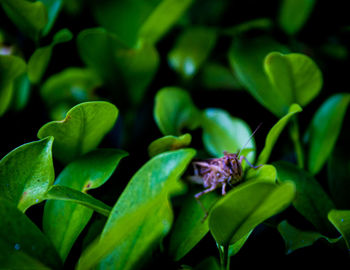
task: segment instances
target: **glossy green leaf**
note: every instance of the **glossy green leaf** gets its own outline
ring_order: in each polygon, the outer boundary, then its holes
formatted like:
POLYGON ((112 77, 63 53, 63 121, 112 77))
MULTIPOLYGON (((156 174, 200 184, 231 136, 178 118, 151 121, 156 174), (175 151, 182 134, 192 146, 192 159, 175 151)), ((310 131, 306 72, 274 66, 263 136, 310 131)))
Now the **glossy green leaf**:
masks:
POLYGON ((258 225, 262 222, 285 209, 293 200, 295 193, 295 187, 293 183, 274 184, 262 181, 258 182, 243 184, 234 189, 216 203, 209 215, 209 227, 211 233, 218 244, 224 246, 235 243, 247 234, 258 225))
POLYGON ((221 157, 224 151, 227 151, 231 153, 237 153, 243 146, 246 149, 254 149, 247 156, 248 160, 252 163, 255 157, 255 143, 253 138, 248 142, 251 132, 249 126, 241 119, 233 117, 227 112, 221 109, 210 108, 203 111, 203 117, 202 125, 203 129, 203 143, 208 152, 214 156, 221 157))
POLYGON ((154 117, 157 124, 161 132, 165 135, 177 135, 177 136, 181 134, 182 129, 186 128, 192 130, 196 128, 200 125, 201 117, 201 113, 193 103, 189 94, 184 90, 179 88, 173 87, 165 87, 158 91, 155 98, 154 117))
POLYGON ((264 63, 265 71, 273 87, 275 88, 276 98, 283 99, 285 103, 291 105, 292 103, 296 103, 302 106, 306 105, 317 96, 321 89, 323 84, 322 73, 316 64, 312 59, 305 55, 298 53, 282 54, 278 52, 271 52, 266 57, 264 63))
POLYGON ((45 27, 42 32, 43 32, 43 36, 44 35, 48 34, 53 26, 56 19, 62 7, 64 1, 62 0, 38 0, 41 2, 45 5, 47 12, 47 23, 45 27))
POLYGON ((168 60, 169 64, 173 69, 179 73, 185 78, 190 78, 194 76, 205 61, 208 57, 214 46, 216 41, 216 34, 215 30, 209 28, 201 27, 193 27, 191 28, 186 28, 182 34, 178 38, 173 48, 168 55, 168 60))
POLYGON ((7 14, 14 23, 21 31, 24 35, 28 36, 34 40, 38 40, 40 33, 44 28, 47 23, 47 11, 44 4, 38 0, 34 2, 25 0, 1 0, 0 2, 4 9, 7 14))
POLYGON ((126 234, 123 240, 116 242, 112 253, 99 263, 99 269, 104 269, 108 266, 117 269, 130 269, 137 264, 141 265, 141 261, 146 260, 154 248, 169 231, 171 227, 173 216, 168 195, 178 191, 180 183, 179 178, 196 153, 193 149, 181 149, 179 150, 163 153, 153 158, 144 165, 132 178, 115 205, 103 230, 100 242, 107 244, 110 240, 109 236, 111 231, 117 232, 119 234, 126 234), (139 213, 130 222, 130 226, 124 228, 122 222, 124 218, 135 211, 139 213), (143 211, 143 207, 149 204, 153 206, 147 209, 143 211))
POLYGON ((350 101, 350 94, 336 94, 327 99, 316 112, 309 127, 310 148, 308 158, 308 166, 309 170, 313 175, 319 172, 328 158, 333 148, 341 130, 344 117, 350 101))
POLYGON ((278 18, 278 22, 280 26, 287 34, 292 35, 296 34, 303 26, 306 22, 310 15, 312 11, 316 1, 314 0, 283 0, 279 11, 278 18))
MULTIPOLYGON (((207 234, 209 230, 208 223, 208 218, 205 218, 206 213, 205 213, 200 205, 197 201, 194 196, 195 192, 190 192, 192 193, 187 194, 182 203, 179 214, 175 222, 172 230, 170 236, 169 249, 169 253, 175 261, 179 261, 183 257, 207 234)), ((201 197, 200 200, 203 205, 205 209, 210 210, 211 206, 219 199, 219 195, 215 192, 211 192, 201 197)), ((196 189, 196 192, 200 191, 196 189)))
POLYGON ((289 254, 296 250, 301 248, 310 246, 320 239, 324 239, 331 243, 335 243, 340 239, 338 238, 329 238, 317 232, 311 231, 303 231, 298 229, 291 225, 285 220, 279 224, 277 228, 279 232, 283 238, 285 242, 286 248, 286 254, 289 254))
POLYGON ((345 241, 349 251, 350 251, 350 210, 338 210, 334 209, 329 212, 328 217, 329 220, 341 234, 343 237, 345 241))
POLYGON ((288 113, 279 120, 270 130, 265 140, 265 145, 258 158, 257 164, 265 164, 269 159, 271 152, 273 149, 276 142, 284 128, 287 124, 292 116, 302 111, 302 109, 299 105, 295 104, 294 104, 290 106, 288 113))
POLYGON ((77 105, 78 103, 97 100, 98 98, 95 92, 96 88, 102 85, 102 82, 95 72, 88 69, 71 67, 53 75, 46 80, 42 86, 41 91, 41 95, 47 106, 51 111, 51 118, 54 120, 62 119, 71 107, 77 105))
POLYGON ((45 204, 43 219, 43 228, 45 233, 50 239, 60 254, 62 259, 65 260, 73 244, 90 219, 94 210, 103 215, 109 216, 111 208, 87 194, 85 194, 88 190, 96 188, 105 183, 110 177, 121 159, 126 156, 126 152, 115 149, 97 149, 79 158, 68 165, 65 168, 57 178, 54 185, 46 195, 46 199, 52 199, 45 204), (77 203, 82 205, 84 206, 77 205, 77 203))
POLYGON ((162 37, 189 7, 192 4, 193 0, 162 0, 152 12, 144 23, 139 31, 139 37, 146 40, 152 44, 160 40, 162 37))
POLYGON ((62 269, 63 266, 58 254, 51 243, 43 234, 39 229, 27 216, 22 213, 9 201, 0 197, 0 267, 3 269, 62 269))
POLYGON ((25 212, 29 207, 42 201, 46 192, 53 183, 54 179, 54 172, 51 148, 52 150, 53 138, 49 137, 41 140, 25 144, 15 149, 6 155, 0 162, 0 196, 9 200, 15 204, 21 211, 25 212))
POLYGON ((67 163, 84 154, 96 148, 106 134, 111 130, 114 125, 118 115, 118 109, 112 104, 108 102, 97 101, 95 102, 88 102, 82 103, 72 108, 67 114, 66 118, 61 121, 53 121, 48 123, 41 127, 38 133, 38 137, 41 138, 48 136, 53 136, 55 140, 53 147, 54 156, 62 162, 67 163))
POLYGON ((286 114, 290 104, 288 104, 282 99, 275 98, 281 96, 272 85, 267 76, 264 70, 264 59, 267 54, 273 51, 288 53, 288 50, 282 45, 270 38, 262 36, 260 36, 253 38, 249 38, 239 37, 235 38, 229 51, 229 60, 232 68, 243 86, 249 91, 251 95, 267 109, 278 116, 282 116, 286 114))
POLYGON ((237 241, 229 246, 229 252, 228 250, 229 256, 233 256, 237 254, 244 245, 245 243, 248 239, 253 230, 252 230, 249 232, 237 241))
POLYGON ((311 222, 320 233, 327 235, 334 232, 334 230, 327 218, 328 213, 331 209, 335 208, 333 203, 328 196, 319 183, 314 179, 312 175, 290 163, 284 162, 276 162, 274 164, 277 170, 278 178, 280 182, 289 181, 293 181, 296 187, 296 190, 298 195, 293 202, 293 206, 310 222, 311 222))
POLYGON ((276 168, 272 165, 268 164, 264 164, 264 165, 256 169, 252 168, 249 169, 246 175, 245 180, 246 181, 265 181, 273 183, 276 183, 277 177, 277 173, 276 168))
POLYGON ((13 88, 15 79, 25 72, 26 66, 25 62, 19 57, 10 55, 0 55, 0 116, 3 115, 8 108, 11 102, 13 95, 13 88))
POLYGON ((158 68, 159 62, 159 56, 157 51, 154 46, 146 42, 139 42, 136 47, 132 48, 127 46, 120 41, 117 36, 102 29, 96 28, 82 31, 77 38, 78 49, 81 57, 88 67, 95 71, 106 83, 122 89, 125 93, 120 92, 115 93, 122 97, 126 95, 135 103, 139 102, 143 97, 147 87, 152 80, 158 68))
POLYGON ((55 45, 66 42, 70 41, 73 37, 71 32, 67 29, 63 29, 56 33, 51 44, 47 46, 43 47, 37 49, 30 58, 28 64, 28 77, 32 83, 39 83, 46 70, 52 55, 52 51, 55 45))
POLYGON ((191 142, 192 138, 190 134, 188 133, 185 134, 178 137, 170 135, 166 136, 165 136, 154 141, 149 145, 148 150, 149 156, 152 157, 164 152, 178 149, 187 147, 191 142))

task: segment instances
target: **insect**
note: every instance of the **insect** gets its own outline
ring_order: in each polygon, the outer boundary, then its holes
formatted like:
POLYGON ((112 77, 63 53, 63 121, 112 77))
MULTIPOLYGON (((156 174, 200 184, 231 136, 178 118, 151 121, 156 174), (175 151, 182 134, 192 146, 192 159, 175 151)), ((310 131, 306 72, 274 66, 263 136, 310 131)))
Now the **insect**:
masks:
POLYGON ((253 136, 260 126, 260 124, 252 134, 249 138, 247 142, 241 150, 237 153, 229 153, 226 151, 223 152, 224 156, 220 158, 209 159, 196 161, 192 162, 194 173, 194 175, 190 177, 191 181, 199 184, 203 184, 205 190, 204 190, 194 195, 195 198, 203 209, 207 216, 207 211, 199 199, 203 195, 213 191, 220 187, 221 187, 221 194, 225 196, 227 185, 231 186, 240 182, 242 178, 243 174, 242 163, 244 159, 251 168, 256 169, 263 165, 254 166, 248 161, 246 157, 240 154, 241 152, 253 136))

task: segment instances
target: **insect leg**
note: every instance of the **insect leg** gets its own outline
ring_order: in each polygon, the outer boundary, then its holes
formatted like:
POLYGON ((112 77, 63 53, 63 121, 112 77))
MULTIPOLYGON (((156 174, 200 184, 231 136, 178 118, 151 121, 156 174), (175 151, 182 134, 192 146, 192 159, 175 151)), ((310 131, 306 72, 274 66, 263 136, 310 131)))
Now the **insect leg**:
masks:
POLYGON ((223 182, 222 185, 222 195, 225 195, 226 193, 226 182, 223 182))
POLYGON ((262 165, 263 167, 263 164, 255 166, 251 164, 245 156, 241 156, 239 161, 241 164, 244 159, 248 165, 252 168, 257 169, 261 167, 262 165))

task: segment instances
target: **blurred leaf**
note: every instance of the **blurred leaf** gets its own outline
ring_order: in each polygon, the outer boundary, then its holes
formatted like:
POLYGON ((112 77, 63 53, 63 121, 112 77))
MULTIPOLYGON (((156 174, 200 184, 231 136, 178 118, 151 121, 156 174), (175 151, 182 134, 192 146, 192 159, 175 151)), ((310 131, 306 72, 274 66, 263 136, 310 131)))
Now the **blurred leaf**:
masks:
POLYGON ((92 71, 88 69, 71 67, 53 75, 46 80, 42 86, 41 90, 41 94, 47 106, 51 111, 51 119, 58 120, 65 116, 68 110, 66 111, 60 108, 70 108, 82 102, 98 100, 98 98, 95 94, 95 89, 102 85, 101 79, 92 71))
POLYGON ((27 75, 25 73, 15 79, 13 85, 13 95, 11 103, 11 108, 17 111, 24 109, 28 102, 30 97, 31 87, 31 85, 27 75))
POLYGON ((231 153, 237 153, 243 146, 246 149, 254 149, 246 156, 251 163, 255 160, 255 144, 253 138, 247 143, 247 142, 251 134, 251 131, 248 125, 241 119, 230 116, 229 113, 220 109, 210 108, 205 110, 204 110, 202 123, 203 129, 203 142, 205 147, 209 153, 216 157, 220 157, 223 155, 223 151, 227 151, 231 153))
POLYGON ((313 9, 315 2, 314 0, 283 0, 279 11, 278 18, 278 22, 280 26, 287 34, 292 35, 296 34, 303 26, 305 24, 313 9))
POLYGON ((308 158, 308 166, 309 170, 313 175, 319 172, 328 158, 333 149, 342 127, 343 119, 350 101, 350 94, 343 93, 341 94, 336 94, 327 99, 316 112, 312 120, 308 130, 310 141, 310 146, 308 158))
POLYGON ((48 20, 47 11, 44 4, 39 1, 34 2, 25 0, 0 0, 0 4, 1 3, 6 13, 23 34, 27 36, 36 41, 39 37, 40 33, 44 28, 48 20))
POLYGON ((63 266, 58 254, 53 246, 50 242, 27 216, 22 213, 10 202, 5 199, 0 197, 0 263, 2 269, 62 269, 63 266))
POLYGON ((164 135, 175 135, 177 136, 181 134, 182 129, 187 128, 191 130, 196 129, 200 124, 201 119, 201 115, 200 111, 196 108, 192 101, 190 96, 185 90, 175 87, 165 87, 158 91, 155 98, 154 115, 155 120, 159 128, 164 135))
POLYGON ((38 0, 41 2, 45 5, 47 12, 47 18, 48 20, 46 25, 44 29, 43 30, 43 35, 47 35, 50 31, 60 11, 63 4, 64 0, 38 0))
POLYGON ((205 259, 194 268, 194 270, 219 270, 221 269, 218 263, 216 258, 214 257, 209 257, 205 259))
POLYGON ((278 51, 286 54, 289 51, 282 45, 270 38, 262 36, 262 37, 249 38, 239 37, 234 39, 229 52, 229 59, 232 69, 236 74, 242 85, 246 87, 250 94, 265 107, 276 115, 281 116, 285 114, 289 105, 283 102, 283 100, 276 99, 276 91, 272 86, 266 75, 263 66, 265 56, 272 51, 278 51))
POLYGON ((292 116, 302 111, 302 109, 298 104, 294 104, 290 106, 288 113, 279 120, 270 130, 265 140, 265 145, 258 158, 257 164, 259 165, 268 162, 271 152, 273 149, 275 144, 284 128, 285 127, 292 116))
POLYGON ((190 134, 188 133, 185 134, 178 137, 170 135, 165 136, 154 141, 149 145, 148 150, 149 156, 152 157, 164 152, 178 149, 187 147, 191 142, 192 138, 190 134))
POLYGON ((68 165, 57 178, 54 185, 49 191, 46 196, 50 201, 46 202, 44 210, 43 221, 43 228, 45 233, 50 239, 60 254, 64 262, 69 252, 75 241, 90 219, 94 210, 104 215, 108 216, 110 212, 111 208, 101 202, 86 194, 88 190, 96 188, 102 185, 110 178, 121 159, 126 156, 126 152, 115 149, 97 149, 77 159, 68 165), (87 206, 89 209, 83 206, 77 205, 77 203, 87 206))
POLYGON ((155 43, 161 39, 163 35, 167 32, 186 10, 192 4, 193 0, 162 0, 153 11, 144 23, 141 28, 139 33, 139 37, 148 41, 152 44, 155 43))
POLYGON ((56 33, 51 44, 47 46, 43 47, 37 49, 30 58, 28 62, 28 77, 32 83, 39 83, 46 70, 48 65, 51 58, 53 47, 57 44, 67 42, 71 40, 73 36, 71 32, 67 29, 63 29, 56 33))
POLYGON ((245 236, 260 223, 285 209, 293 200, 295 193, 295 188, 293 183, 274 184, 262 181, 258 182, 242 184, 231 191, 219 201, 215 205, 211 211, 209 217, 209 228, 214 238, 218 244, 224 246, 235 243, 245 236))
POLYGON ((0 117, 4 114, 8 108, 11 102, 13 95, 13 87, 15 79, 25 72, 26 67, 26 63, 20 57, 9 55, 0 55, 0 117))
POLYGON ((292 103, 296 103, 302 106, 306 106, 309 102, 317 96, 321 89, 323 83, 322 74, 320 70, 313 60, 307 56, 299 53, 282 54, 278 52, 271 52, 266 57, 264 63, 265 71, 271 83, 275 89, 277 96, 274 98, 279 98, 284 99, 287 104, 291 105, 292 103))
POLYGON ((97 147, 107 133, 111 130, 114 125, 118 115, 118 109, 112 104, 108 102, 98 101, 94 102, 88 102, 82 103, 72 108, 67 114, 66 118, 61 121, 53 121, 42 126, 38 132, 38 137, 41 138, 48 136, 53 136, 55 140, 53 147, 54 158, 55 157, 64 163, 68 163, 81 155, 90 151, 97 147))
POLYGON ((248 170, 247 174, 245 178, 245 181, 267 181, 272 183, 276 183, 277 177, 277 173, 276 168, 272 165, 268 164, 264 164, 264 165, 260 167, 257 169, 252 168, 248 170))
POLYGON ((323 190, 321 185, 316 181, 312 175, 290 163, 281 161, 273 163, 276 167, 279 181, 283 182, 288 181, 293 181, 296 187, 297 196, 293 202, 293 205, 299 213, 301 213, 308 221, 312 223, 319 232, 326 235, 334 232, 334 230, 327 218, 328 212, 335 207, 325 191, 323 190))
MULTIPOLYGON (((169 253, 175 261, 179 261, 183 257, 206 235, 209 230, 208 223, 208 218, 204 218, 206 214, 194 196, 196 192, 192 192, 183 199, 179 214, 175 222, 172 230, 170 236, 169 249, 169 253)), ((208 211, 214 203, 218 200, 219 196, 216 192, 211 192, 201 197, 200 200, 203 205, 208 211)))
POLYGON ((350 249, 350 210, 340 210, 332 209, 328 214, 328 218, 329 220, 341 234, 343 236, 349 251, 350 249))
POLYGON ((41 140, 25 144, 15 149, 6 155, 0 162, 0 196, 13 202, 23 213, 31 206, 44 200, 44 195, 53 183, 54 179, 54 171, 52 159, 52 153, 51 151, 53 140, 52 136, 41 140))
POLYGON ((277 228, 279 232, 283 238, 285 242, 286 248, 286 254, 289 254, 296 250, 301 248, 306 247, 313 245, 316 241, 320 239, 324 239, 331 243, 335 243, 340 239, 338 238, 329 238, 317 232, 311 231, 303 231, 298 229, 291 225, 285 220, 279 224, 277 228))
POLYGON ((190 78, 194 76, 210 54, 215 44, 216 40, 216 33, 214 29, 207 28, 203 27, 192 27, 190 28, 186 28, 178 38, 174 46, 168 55, 168 60, 169 64, 173 69, 179 73, 185 78, 190 78))
POLYGON ((273 25, 273 22, 268 18, 257 18, 259 19, 255 19, 247 21, 229 28, 224 29, 222 32, 227 35, 232 35, 232 36, 244 33, 245 32, 256 29, 261 29, 265 30, 267 29, 271 29, 273 25))
POLYGON ((79 33, 77 40, 78 50, 82 59, 88 67, 95 71, 106 83, 115 87, 122 88, 116 94, 122 97, 126 95, 132 102, 137 103, 141 101, 147 87, 152 80, 158 68, 159 62, 159 56, 157 51, 154 46, 146 42, 139 42, 135 48, 128 47, 119 40, 116 35, 107 32, 103 29, 96 28, 85 30, 79 33))
POLYGON ((163 153, 153 158, 144 165, 133 177, 130 181, 115 205, 104 228, 98 245, 104 249, 103 256, 99 257, 101 253, 99 251, 97 255, 91 256, 85 255, 80 261, 80 269, 86 269, 95 265, 100 261, 98 269, 104 269, 108 266, 114 269, 129 269, 135 266, 135 264, 141 265, 170 229, 173 219, 173 214, 170 206, 169 195, 179 190, 180 184, 178 180, 195 154, 194 149, 183 149, 179 150, 163 153), (106 245, 110 249, 106 251, 106 245), (107 255, 104 260, 100 259, 107 255), (127 219, 128 223, 123 222, 127 219))

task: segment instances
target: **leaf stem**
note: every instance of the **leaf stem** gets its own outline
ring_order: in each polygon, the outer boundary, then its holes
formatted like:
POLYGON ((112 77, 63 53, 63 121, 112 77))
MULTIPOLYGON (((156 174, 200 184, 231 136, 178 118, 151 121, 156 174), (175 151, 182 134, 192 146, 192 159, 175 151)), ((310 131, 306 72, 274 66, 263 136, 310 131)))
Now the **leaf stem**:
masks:
POLYGON ((217 246, 219 250, 220 257, 220 261, 221 269, 224 270, 229 270, 230 268, 230 262, 229 249, 229 245, 222 246, 222 245, 217 244, 217 246))
POLYGON ((297 159, 298 167, 302 169, 304 166, 304 156, 302 148, 300 141, 299 128, 298 120, 296 116, 295 116, 291 118, 291 123, 289 131, 290 131, 290 136, 292 140, 293 141, 297 159))

